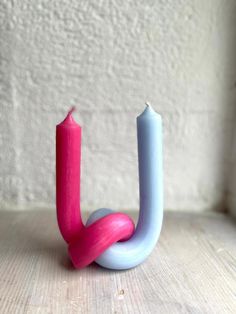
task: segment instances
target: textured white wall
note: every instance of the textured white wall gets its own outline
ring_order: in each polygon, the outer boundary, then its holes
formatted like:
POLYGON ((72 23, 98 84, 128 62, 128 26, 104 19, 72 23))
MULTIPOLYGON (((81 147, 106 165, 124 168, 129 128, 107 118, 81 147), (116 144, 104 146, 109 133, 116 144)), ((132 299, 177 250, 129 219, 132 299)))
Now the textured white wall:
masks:
POLYGON ((236 97, 236 36, 235 25, 236 1, 203 0, 167 1, 162 0, 126 1, 70 0, 58 1, 2 0, 0 4, 0 102, 1 106, 0 119, 0 200, 1 208, 24 208, 34 206, 54 206, 55 125, 60 122, 71 105, 76 105, 78 110, 75 116, 83 127, 82 194, 82 204, 84 208, 108 206, 115 208, 138 208, 137 162, 135 118, 143 109, 145 100, 149 100, 164 119, 165 207, 173 209, 206 209, 219 208, 223 209, 230 162, 231 138, 236 97))

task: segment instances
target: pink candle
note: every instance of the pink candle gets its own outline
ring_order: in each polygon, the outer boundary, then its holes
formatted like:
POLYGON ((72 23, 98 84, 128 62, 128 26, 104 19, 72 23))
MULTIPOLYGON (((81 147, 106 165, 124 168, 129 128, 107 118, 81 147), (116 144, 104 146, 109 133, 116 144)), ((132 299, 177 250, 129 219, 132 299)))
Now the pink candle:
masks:
POLYGON ((72 243, 83 227, 80 212, 80 174, 81 152, 81 128, 74 120, 72 116, 74 109, 73 107, 65 119, 56 127, 56 201, 58 225, 59 225, 60 231, 64 239, 68 243, 72 243))
POLYGON ((126 215, 122 213, 113 213, 103 216, 92 224, 86 227, 82 223, 80 211, 80 174, 81 152, 81 128, 74 120, 72 116, 73 108, 68 114, 64 121, 57 126, 56 131, 56 196, 57 218, 60 231, 65 241, 69 244, 68 248, 70 257, 75 267, 80 268, 84 267, 92 262, 114 243, 121 240, 126 240, 130 238, 134 231, 134 225, 131 219, 126 215))

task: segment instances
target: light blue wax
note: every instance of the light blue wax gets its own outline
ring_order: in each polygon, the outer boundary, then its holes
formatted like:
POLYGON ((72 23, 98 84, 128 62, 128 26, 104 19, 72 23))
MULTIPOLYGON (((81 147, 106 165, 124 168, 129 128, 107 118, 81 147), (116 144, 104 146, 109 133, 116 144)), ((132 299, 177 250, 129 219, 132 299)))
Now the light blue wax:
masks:
MULTIPOLYGON (((138 156, 139 166, 139 180, 140 202, 140 209, 138 223, 134 234, 128 241, 115 243, 101 255, 95 262, 106 268, 119 270, 132 268, 143 262, 153 250, 158 240, 161 229, 163 217, 163 176, 162 153, 162 123, 161 116, 154 111, 148 104, 143 113, 137 117, 138 156)), ((111 209, 100 209, 91 215, 86 225, 88 225, 101 217, 111 213, 111 209)))

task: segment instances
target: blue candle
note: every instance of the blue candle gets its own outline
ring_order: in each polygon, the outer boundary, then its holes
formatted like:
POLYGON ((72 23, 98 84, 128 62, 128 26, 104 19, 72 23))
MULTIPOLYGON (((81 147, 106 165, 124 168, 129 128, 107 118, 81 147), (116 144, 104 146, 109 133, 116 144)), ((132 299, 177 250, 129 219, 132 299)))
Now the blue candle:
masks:
MULTIPOLYGON (((163 176, 162 153, 162 121, 161 116, 154 111, 148 103, 143 113, 137 117, 138 156, 139 164, 139 180, 140 202, 140 209, 138 223, 135 232, 129 241, 123 242, 119 242, 114 244, 95 260, 98 264, 106 268, 123 270, 134 267, 143 262, 153 250, 159 237, 161 229, 163 217, 163 176)), ((89 218, 87 225, 104 216, 112 212, 110 209, 99 209, 93 214, 89 218)))

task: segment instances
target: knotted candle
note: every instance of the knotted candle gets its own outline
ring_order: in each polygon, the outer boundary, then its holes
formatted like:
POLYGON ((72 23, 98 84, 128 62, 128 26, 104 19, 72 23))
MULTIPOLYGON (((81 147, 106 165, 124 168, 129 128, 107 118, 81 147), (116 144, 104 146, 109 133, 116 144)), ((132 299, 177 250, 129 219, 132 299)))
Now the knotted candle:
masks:
MULTIPOLYGON (((64 200, 62 207, 58 203, 59 208, 57 211, 59 227, 62 233, 67 229, 59 224, 64 224, 63 219, 67 219, 66 225, 71 227, 71 232, 72 236, 64 237, 69 239, 69 254, 75 267, 81 268, 89 264, 94 260, 103 267, 114 269, 125 269, 133 267, 144 261, 154 248, 159 237, 162 224, 163 212, 162 159, 162 127, 161 118, 148 104, 146 108, 137 119, 138 150, 139 166, 140 207, 139 219, 136 230, 133 234, 133 224, 129 217, 120 213, 115 213, 109 209, 100 209, 94 212, 90 217, 85 228, 81 223, 81 218, 76 215, 72 219, 66 214, 67 210, 66 200, 64 200), (75 227, 67 223, 73 220, 75 218, 75 226, 79 225, 77 235, 74 231, 75 227), (122 242, 116 242, 120 240, 127 240, 122 242)), ((67 190, 63 188, 63 181, 56 184, 62 189, 57 189, 57 194, 64 192, 67 196, 67 190)), ((74 210, 79 211, 79 204, 74 204, 74 210)), ((69 145, 67 155, 71 153, 69 145)), ((61 150, 57 150, 58 155, 61 150)), ((66 166, 61 164, 62 168, 66 166)), ((57 178, 60 181, 59 175, 57 178)))

